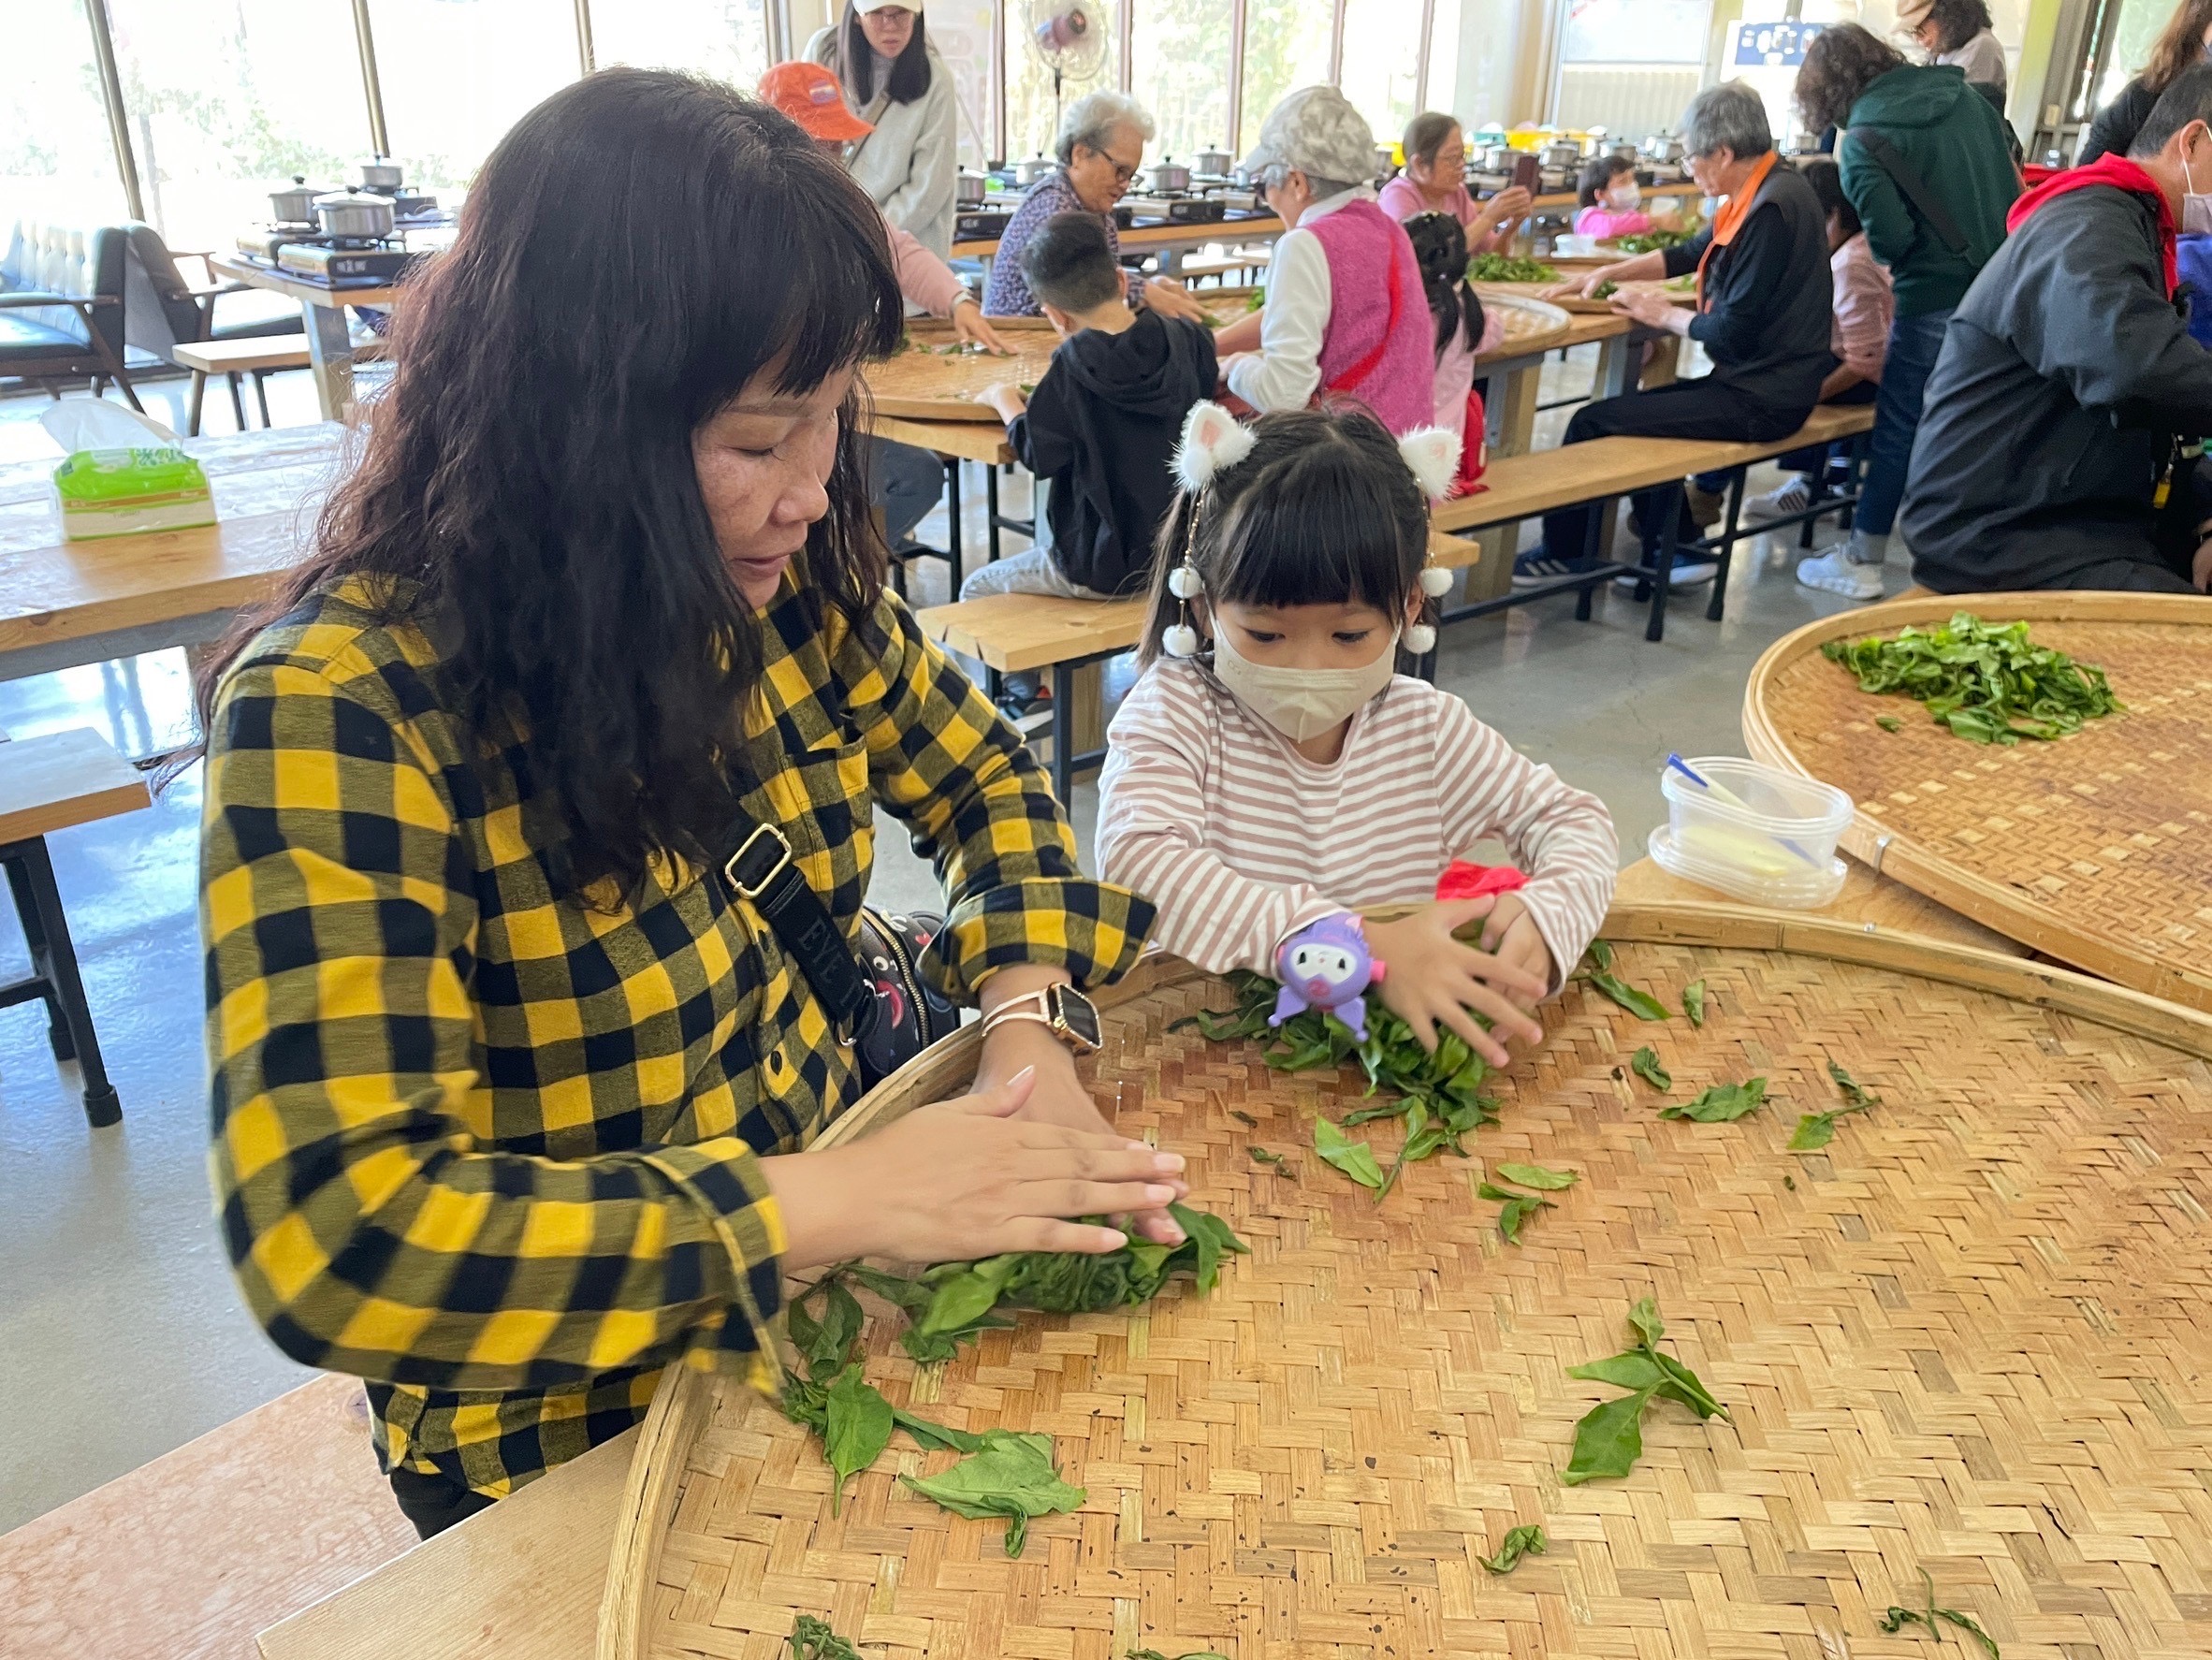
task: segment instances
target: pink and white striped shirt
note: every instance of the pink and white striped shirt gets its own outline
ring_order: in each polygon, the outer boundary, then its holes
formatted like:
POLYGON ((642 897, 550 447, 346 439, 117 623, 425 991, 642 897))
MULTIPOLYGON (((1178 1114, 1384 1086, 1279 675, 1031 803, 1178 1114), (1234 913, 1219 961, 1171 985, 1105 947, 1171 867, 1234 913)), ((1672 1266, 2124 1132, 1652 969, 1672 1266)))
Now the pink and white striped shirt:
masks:
POLYGON ((1563 784, 1551 769, 1522 757, 1455 696, 1401 675, 1354 715, 1338 762, 1325 766, 1301 756, 1286 737, 1242 705, 1199 662, 1164 660, 1146 671, 1113 719, 1101 782, 1097 847, 1102 878, 1142 893, 1158 908, 1154 938, 1170 951, 1215 973, 1239 967, 1272 974, 1274 951, 1286 935, 1335 910, 1428 902, 1446 866, 1487 838, 1502 839, 1531 880, 1521 894, 1553 957, 1555 990, 1601 925, 1614 887, 1619 848, 1609 814, 1598 798, 1563 784))

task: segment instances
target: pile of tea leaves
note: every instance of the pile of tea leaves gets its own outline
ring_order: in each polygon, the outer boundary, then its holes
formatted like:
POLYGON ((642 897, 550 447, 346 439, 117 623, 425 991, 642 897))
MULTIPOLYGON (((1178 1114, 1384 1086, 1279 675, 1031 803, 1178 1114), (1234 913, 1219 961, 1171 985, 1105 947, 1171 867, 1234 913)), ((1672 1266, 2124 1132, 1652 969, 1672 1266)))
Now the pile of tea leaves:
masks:
POLYGON ((2087 720, 2123 711, 2100 667, 2078 664, 2065 653, 2031 642, 2026 620, 1996 626, 1962 610, 1935 630, 1906 627, 1893 639, 1832 640, 1822 647, 1823 654, 1855 675, 1864 692, 1907 696, 1926 704, 1932 719, 1957 735, 1981 744, 2011 746, 2025 738, 2048 741, 2079 731, 2087 720))
POLYGON ((1466 273, 1469 280, 1480 282, 1507 283, 1555 283, 1561 279, 1556 268, 1535 259, 1487 251, 1471 258, 1466 273))

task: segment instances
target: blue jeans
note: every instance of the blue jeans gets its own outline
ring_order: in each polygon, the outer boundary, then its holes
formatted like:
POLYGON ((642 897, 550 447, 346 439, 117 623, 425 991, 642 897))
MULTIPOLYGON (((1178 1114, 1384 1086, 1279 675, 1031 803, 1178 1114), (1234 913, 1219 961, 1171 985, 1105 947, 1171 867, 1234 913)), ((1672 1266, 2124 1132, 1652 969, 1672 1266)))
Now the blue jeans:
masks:
POLYGON ((895 550, 911 538, 914 529, 937 502, 944 489, 945 465, 932 453, 920 447, 873 438, 868 440, 868 473, 871 504, 884 510, 888 545, 895 550))
POLYGON ((1890 533, 1904 492, 1927 385, 1939 356, 1952 309, 1910 317, 1897 316, 1890 330, 1876 404, 1876 417, 1870 440, 1868 469, 1863 491, 1855 515, 1855 528, 1877 538, 1890 533))

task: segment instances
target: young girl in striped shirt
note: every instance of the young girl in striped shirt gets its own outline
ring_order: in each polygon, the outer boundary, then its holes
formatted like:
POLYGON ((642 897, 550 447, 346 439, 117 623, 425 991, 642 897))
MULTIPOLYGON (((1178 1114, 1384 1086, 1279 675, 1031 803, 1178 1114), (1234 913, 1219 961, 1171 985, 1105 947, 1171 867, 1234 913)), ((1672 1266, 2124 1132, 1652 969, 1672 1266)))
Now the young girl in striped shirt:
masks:
POLYGON ((1434 644, 1427 613, 1441 573, 1426 573, 1430 500, 1448 490, 1458 457, 1451 436, 1430 428, 1398 442, 1361 408, 1278 412, 1244 428, 1216 404, 1193 409, 1176 462, 1184 488, 1163 528, 1140 677, 1111 727, 1097 838, 1103 877, 1142 892, 1158 907, 1155 939, 1210 971, 1243 968, 1275 976, 1275 952, 1288 935, 1338 911, 1414 904, 1402 920, 1366 925, 1371 954, 1388 969, 1375 992, 1433 1049, 1437 1025, 1455 1031, 1494 1065, 1506 1063, 1504 1038, 1540 1039, 1534 1005, 1558 988, 1601 923, 1613 888, 1618 844, 1605 806, 1518 753, 1456 697, 1395 669, 1434 644), (1488 838, 1502 839, 1529 880, 1517 893, 1437 902, 1436 881, 1450 863, 1488 838), (1481 918, 1479 945, 1453 937, 1481 918))

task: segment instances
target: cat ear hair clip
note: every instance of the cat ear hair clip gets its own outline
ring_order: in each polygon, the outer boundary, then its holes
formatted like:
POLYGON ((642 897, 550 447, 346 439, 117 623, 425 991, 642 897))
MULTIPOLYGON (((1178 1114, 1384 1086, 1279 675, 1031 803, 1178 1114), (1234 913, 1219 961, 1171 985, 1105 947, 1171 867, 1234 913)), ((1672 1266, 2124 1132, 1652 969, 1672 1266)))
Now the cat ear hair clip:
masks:
MULTIPOLYGON (((1201 498, 1222 470, 1234 467, 1249 456, 1256 443, 1255 436, 1220 404, 1201 400, 1188 411, 1174 459, 1174 472, 1190 499, 1190 542, 1195 540, 1201 498)), ((1202 593, 1202 582, 1190 560, 1188 540, 1184 559, 1168 575, 1169 590, 1181 604, 1178 621, 1162 632, 1162 650, 1171 657, 1188 658, 1197 655, 1201 642, 1190 621, 1189 602, 1202 593)))
MULTIPOLYGON (((1430 502, 1445 500, 1453 492, 1461 449, 1461 441, 1447 430, 1426 426, 1408 432, 1399 439, 1399 453, 1430 502)), ((1416 658, 1426 656, 1436 645, 1437 633, 1433 625, 1424 621, 1406 626, 1401 640, 1404 650, 1416 658)), ((1453 578, 1449 571, 1428 563, 1418 577, 1422 593, 1429 599, 1437 599, 1449 590, 1453 578)))

